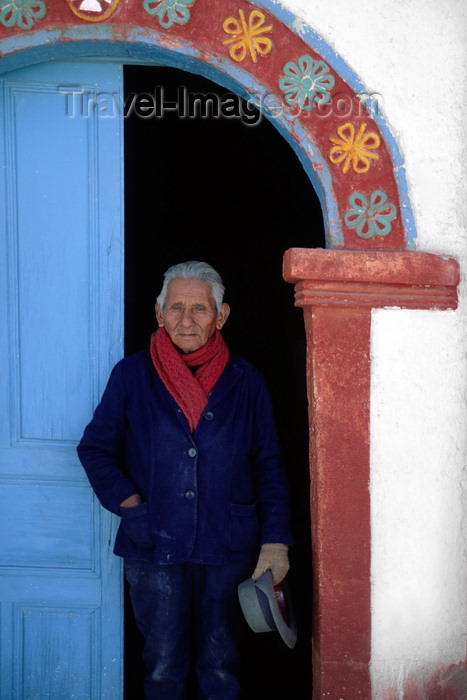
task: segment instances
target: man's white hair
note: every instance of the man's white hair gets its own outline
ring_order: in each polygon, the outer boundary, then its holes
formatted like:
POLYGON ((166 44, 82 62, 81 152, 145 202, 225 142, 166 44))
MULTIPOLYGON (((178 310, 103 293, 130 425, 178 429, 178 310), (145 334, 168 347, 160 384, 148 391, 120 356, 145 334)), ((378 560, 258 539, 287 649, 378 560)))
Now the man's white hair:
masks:
POLYGON ((193 279, 205 281, 211 287, 212 295, 216 305, 217 313, 220 313, 223 301, 224 292, 225 290, 222 279, 218 272, 211 266, 207 263, 198 261, 187 261, 171 266, 164 274, 162 290, 156 300, 163 309, 166 300, 168 284, 175 279, 193 279))

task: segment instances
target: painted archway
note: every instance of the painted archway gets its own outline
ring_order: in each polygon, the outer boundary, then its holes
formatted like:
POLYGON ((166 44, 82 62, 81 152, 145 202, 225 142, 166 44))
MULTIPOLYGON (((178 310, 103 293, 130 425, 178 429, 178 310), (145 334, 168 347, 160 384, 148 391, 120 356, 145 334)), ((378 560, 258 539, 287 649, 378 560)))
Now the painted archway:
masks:
POLYGON ((321 200, 327 237, 327 247, 335 249, 402 250, 412 246, 415 233, 405 185, 402 161, 383 116, 377 96, 368 95, 360 81, 322 39, 271 0, 257 2, 222 0, 142 0, 136 3, 125 0, 64 0, 57 2, 31 0, 21 3, 0 2, 0 53, 4 70, 55 57, 102 55, 125 57, 129 61, 167 63, 204 75, 242 95, 268 116, 294 147, 321 200))
POLYGON ((289 251, 284 262, 284 278, 296 284, 296 303, 304 308, 308 351, 308 394, 310 398, 312 509, 315 572, 314 697, 370 698, 371 614, 370 570, 371 560, 369 473, 370 309, 385 306, 405 308, 456 308, 457 262, 413 251, 415 232, 405 184, 403 162, 376 99, 368 95, 357 77, 322 39, 273 0, 235 0, 87 0, 5 0, 0 3, 0 50, 2 72, 51 59, 103 57, 114 61, 170 65, 203 75, 258 105, 293 146, 321 200, 329 250, 289 251))

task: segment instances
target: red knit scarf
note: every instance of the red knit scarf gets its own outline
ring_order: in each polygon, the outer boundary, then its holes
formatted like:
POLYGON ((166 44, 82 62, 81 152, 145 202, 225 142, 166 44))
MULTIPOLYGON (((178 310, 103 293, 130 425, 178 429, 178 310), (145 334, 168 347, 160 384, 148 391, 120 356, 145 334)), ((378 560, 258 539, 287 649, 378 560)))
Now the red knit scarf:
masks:
POLYGON ((208 396, 214 387, 226 366, 229 358, 229 351, 218 329, 206 344, 194 352, 186 354, 180 353, 173 344, 165 329, 161 327, 151 335, 150 349, 151 357, 156 370, 167 389, 183 412, 188 422, 191 433, 193 433, 207 404, 208 396), (196 367, 194 374, 190 371, 189 367, 196 367))

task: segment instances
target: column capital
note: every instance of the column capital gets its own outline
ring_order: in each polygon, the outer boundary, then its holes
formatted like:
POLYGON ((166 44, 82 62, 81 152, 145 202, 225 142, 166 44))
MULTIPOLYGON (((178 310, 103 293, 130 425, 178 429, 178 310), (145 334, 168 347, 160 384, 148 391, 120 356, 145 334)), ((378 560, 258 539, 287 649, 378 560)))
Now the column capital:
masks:
POLYGON ((341 251, 333 250, 292 248, 285 252, 283 263, 283 277, 288 282, 295 283, 295 302, 297 306, 333 306, 375 308, 393 307, 419 309, 457 309, 457 286, 460 278, 459 265, 455 259, 429 253, 398 251, 341 251))

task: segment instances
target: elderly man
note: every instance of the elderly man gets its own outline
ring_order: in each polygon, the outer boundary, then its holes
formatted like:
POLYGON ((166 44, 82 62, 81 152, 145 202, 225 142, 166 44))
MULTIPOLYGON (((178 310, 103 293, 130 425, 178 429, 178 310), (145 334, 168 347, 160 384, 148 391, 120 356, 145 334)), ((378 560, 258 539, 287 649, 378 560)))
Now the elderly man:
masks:
POLYGON ((250 575, 255 580, 269 568, 277 585, 288 572, 288 547, 291 543, 287 489, 268 393, 261 375, 244 359, 230 353, 220 333, 231 311, 223 299, 224 288, 219 274, 206 263, 191 261, 174 266, 165 273, 163 286, 155 307, 159 329, 152 335, 149 349, 121 360, 113 370, 102 399, 78 446, 79 457, 102 505, 122 517, 113 551, 123 558, 136 620, 145 638, 144 657, 148 672, 145 682, 147 699, 174 700, 186 697, 185 682, 189 672, 192 640, 201 699, 229 700, 240 696, 238 644, 244 625, 237 597, 237 585, 250 575))

